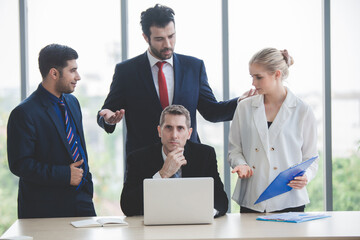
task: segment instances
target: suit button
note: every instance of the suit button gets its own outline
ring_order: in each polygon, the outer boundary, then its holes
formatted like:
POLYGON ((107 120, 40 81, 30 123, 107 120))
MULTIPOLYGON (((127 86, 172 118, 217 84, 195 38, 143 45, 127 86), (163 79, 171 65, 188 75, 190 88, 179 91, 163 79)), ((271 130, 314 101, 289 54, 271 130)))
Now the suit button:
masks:
POLYGON ((275 150, 273 146, 270 150, 273 151, 275 150))
POLYGON ((275 167, 272 169, 276 170, 279 168, 275 167))
POLYGON ((256 150, 254 151, 259 152, 259 149, 257 148, 254 149, 256 150))

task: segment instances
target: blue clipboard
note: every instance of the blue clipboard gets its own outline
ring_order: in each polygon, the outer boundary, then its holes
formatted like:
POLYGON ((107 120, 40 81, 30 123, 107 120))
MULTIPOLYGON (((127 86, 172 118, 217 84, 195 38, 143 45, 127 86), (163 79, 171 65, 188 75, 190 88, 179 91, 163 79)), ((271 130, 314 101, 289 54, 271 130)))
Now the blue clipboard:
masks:
POLYGON ((314 161, 314 160, 318 158, 318 156, 316 156, 309 159, 287 169, 279 173, 278 175, 270 184, 264 191, 256 201, 254 205, 261 202, 276 196, 287 192, 293 189, 289 186, 287 184, 297 176, 302 176, 305 172, 305 171, 314 161))

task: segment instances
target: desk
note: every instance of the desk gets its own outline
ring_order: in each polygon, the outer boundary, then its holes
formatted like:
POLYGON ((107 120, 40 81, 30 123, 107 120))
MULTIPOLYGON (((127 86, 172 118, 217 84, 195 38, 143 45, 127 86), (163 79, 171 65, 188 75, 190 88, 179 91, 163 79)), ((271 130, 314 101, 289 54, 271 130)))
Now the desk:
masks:
POLYGON ((254 240, 259 239, 332 239, 360 239, 360 211, 356 212, 326 212, 332 217, 307 222, 299 223, 268 222, 255 220, 259 214, 240 214, 238 213, 230 214, 214 220, 213 224, 203 225, 179 225, 157 226, 143 226, 143 217, 126 217, 125 220, 130 225, 126 226, 85 228, 75 228, 69 223, 72 221, 81 220, 87 218, 59 218, 37 219, 24 219, 18 220, 6 231, 2 237, 21 235, 33 236, 34 240, 66 240, 70 239, 81 240, 97 240, 104 239, 108 240, 117 239, 115 240, 123 239, 127 240, 138 239, 238 239, 250 239, 254 240))

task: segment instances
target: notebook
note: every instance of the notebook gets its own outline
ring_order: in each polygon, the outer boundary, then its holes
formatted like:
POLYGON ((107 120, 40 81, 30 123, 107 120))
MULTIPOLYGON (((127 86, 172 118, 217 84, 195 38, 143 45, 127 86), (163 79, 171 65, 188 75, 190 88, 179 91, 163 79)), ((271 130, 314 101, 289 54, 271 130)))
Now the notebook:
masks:
POLYGON ((144 179, 144 225, 150 225, 183 224, 209 224, 213 222, 214 196, 214 179, 209 177, 210 178, 180 178, 158 179, 144 179))

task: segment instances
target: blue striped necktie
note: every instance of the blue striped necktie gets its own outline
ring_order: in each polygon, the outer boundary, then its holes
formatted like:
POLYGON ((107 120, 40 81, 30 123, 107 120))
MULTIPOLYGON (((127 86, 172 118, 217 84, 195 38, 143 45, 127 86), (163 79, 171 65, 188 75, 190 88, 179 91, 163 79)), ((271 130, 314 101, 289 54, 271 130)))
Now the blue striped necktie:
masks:
POLYGON ((181 168, 172 176, 170 177, 172 178, 182 178, 182 169, 181 168))
POLYGON ((68 112, 67 112, 64 101, 63 100, 59 100, 59 106, 63 114, 64 119, 65 123, 66 133, 67 140, 69 144, 71 151, 73 161, 75 162, 82 159, 81 158, 80 155, 77 141, 76 141, 74 133, 72 128, 70 124, 68 112))

